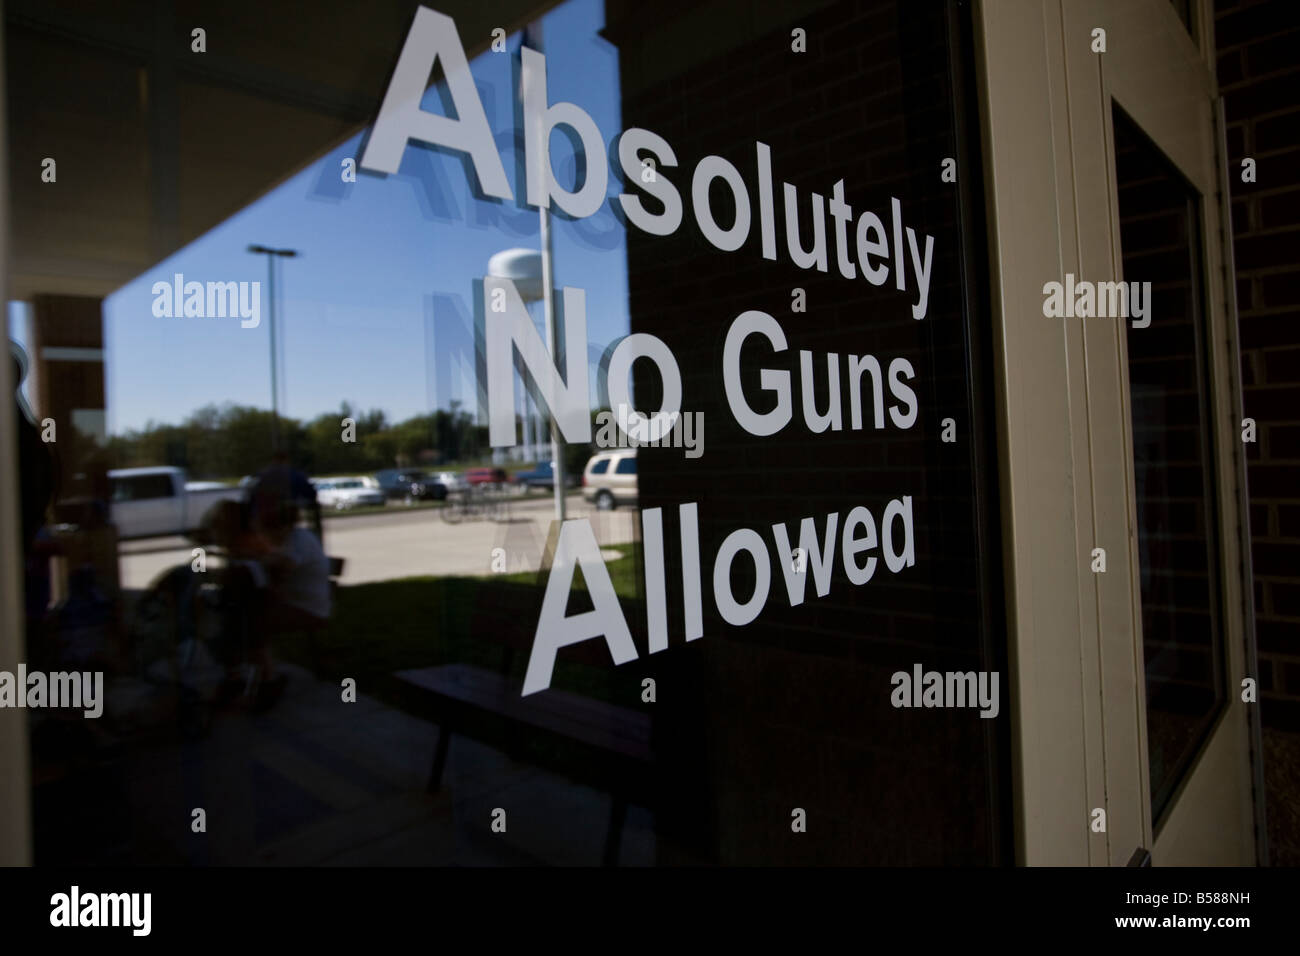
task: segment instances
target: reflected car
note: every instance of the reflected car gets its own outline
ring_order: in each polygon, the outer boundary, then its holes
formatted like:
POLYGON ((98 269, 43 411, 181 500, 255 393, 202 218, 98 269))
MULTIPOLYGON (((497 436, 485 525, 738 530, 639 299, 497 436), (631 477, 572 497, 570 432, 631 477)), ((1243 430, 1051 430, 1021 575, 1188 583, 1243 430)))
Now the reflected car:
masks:
POLYGON ((619 504, 635 504, 637 500, 637 490, 636 449, 622 449, 598 453, 588 461, 582 476, 582 493, 585 500, 592 503, 600 510, 612 510, 619 504))
POLYGON ((468 487, 468 483, 462 474, 457 472, 445 471, 434 473, 430 476, 445 488, 448 493, 455 493, 463 491, 468 487))
POLYGON ((495 467, 479 467, 468 469, 463 473, 465 482, 470 486, 478 486, 503 485, 507 483, 509 479, 506 473, 503 469, 495 467))
POLYGON ((121 538, 184 534, 200 527, 205 514, 216 502, 224 500, 243 501, 245 490, 216 482, 190 482, 181 468, 161 466, 109 470, 110 516, 121 538))
MULTIPOLYGON (((515 483, 530 489, 554 490, 554 466, 552 461, 538 463, 533 469, 516 473, 512 478, 515 483)), ((577 484, 577 477, 568 473, 565 477, 567 487, 571 487, 577 484)))
POLYGON ((446 499, 449 488, 434 476, 418 470, 408 469, 389 469, 377 473, 374 478, 380 491, 387 499, 400 501, 408 505, 423 501, 434 501, 446 499))
POLYGON ((317 499, 321 508, 333 508, 337 510, 349 510, 361 507, 383 506, 386 502, 386 497, 381 490, 368 488, 360 478, 316 479, 313 484, 317 491, 317 499))

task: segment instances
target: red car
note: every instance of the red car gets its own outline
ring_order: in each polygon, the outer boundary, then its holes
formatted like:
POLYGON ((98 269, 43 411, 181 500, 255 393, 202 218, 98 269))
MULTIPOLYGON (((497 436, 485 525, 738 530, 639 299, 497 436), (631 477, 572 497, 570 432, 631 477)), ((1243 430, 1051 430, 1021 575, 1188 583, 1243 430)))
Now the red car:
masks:
POLYGON ((462 473, 467 485, 472 486, 491 484, 505 484, 508 480, 506 473, 502 468, 482 467, 468 469, 462 473))

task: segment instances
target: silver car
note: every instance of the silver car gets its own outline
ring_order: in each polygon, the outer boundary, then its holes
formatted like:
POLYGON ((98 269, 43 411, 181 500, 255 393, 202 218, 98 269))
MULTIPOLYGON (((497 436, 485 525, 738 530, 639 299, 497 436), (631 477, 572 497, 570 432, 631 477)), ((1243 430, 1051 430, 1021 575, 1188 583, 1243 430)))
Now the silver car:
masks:
POLYGON ((635 505, 638 498, 636 448, 604 451, 592 456, 585 467, 582 478, 582 493, 585 500, 594 503, 599 510, 611 510, 620 504, 635 505))
POLYGON ((448 493, 457 493, 465 491, 468 487, 468 483, 460 472, 443 471, 430 474, 432 479, 447 488, 448 493))
POLYGON ((363 480, 359 478, 316 479, 313 483, 317 491, 317 499, 321 508, 333 508, 337 510, 348 510, 359 507, 384 506, 387 500, 381 490, 367 487, 363 480))

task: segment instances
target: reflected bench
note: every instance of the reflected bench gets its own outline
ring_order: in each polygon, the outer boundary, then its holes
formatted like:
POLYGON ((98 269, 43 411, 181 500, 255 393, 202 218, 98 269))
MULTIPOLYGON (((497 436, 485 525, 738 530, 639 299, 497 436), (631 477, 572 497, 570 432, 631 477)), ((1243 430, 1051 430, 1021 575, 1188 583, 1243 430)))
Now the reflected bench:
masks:
POLYGON ((439 790, 452 734, 463 734, 514 756, 525 753, 527 762, 548 765, 550 769, 611 794, 611 808, 603 858, 604 866, 616 865, 628 802, 650 805, 651 725, 649 714, 555 689, 524 697, 520 695, 520 684, 506 675, 461 662, 441 666, 399 671, 393 674, 412 706, 428 714, 440 727, 427 787, 430 793, 439 790))

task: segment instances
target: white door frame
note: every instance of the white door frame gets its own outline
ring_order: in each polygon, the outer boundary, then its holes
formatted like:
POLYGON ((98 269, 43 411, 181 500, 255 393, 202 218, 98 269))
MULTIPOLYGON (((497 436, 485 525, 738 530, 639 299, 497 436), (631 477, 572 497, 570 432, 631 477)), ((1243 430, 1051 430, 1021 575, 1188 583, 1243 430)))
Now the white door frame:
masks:
POLYGON ((1070 273, 1094 281, 1121 280, 1111 101, 1119 102, 1201 192, 1208 342, 1232 341, 1222 273, 1213 43, 1208 1, 1200 0, 1197 42, 1193 42, 1167 0, 984 0, 975 11, 994 315, 1001 487, 1012 680, 1017 861, 1025 864, 1125 865, 1138 847, 1151 850, 1155 864, 1255 862, 1249 720, 1236 688, 1245 672, 1247 637, 1239 532, 1245 507, 1233 437, 1240 419, 1233 350, 1213 347, 1211 383, 1214 409, 1228 699, 1222 713, 1157 831, 1151 816, 1146 743, 1145 692, 1126 342, 1117 320, 1044 318, 1042 285, 1070 273), (1107 573, 1090 570, 1095 546, 1107 551, 1107 573), (1092 30, 1106 29, 1106 53, 1094 53, 1092 30), (1095 809, 1106 810, 1106 831, 1094 829, 1095 809))

